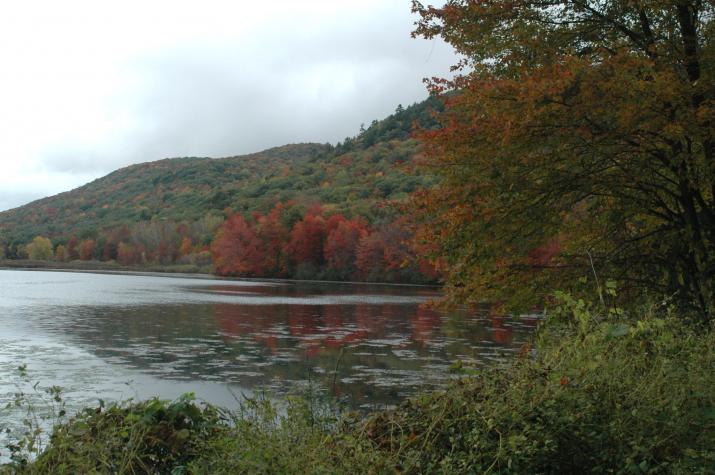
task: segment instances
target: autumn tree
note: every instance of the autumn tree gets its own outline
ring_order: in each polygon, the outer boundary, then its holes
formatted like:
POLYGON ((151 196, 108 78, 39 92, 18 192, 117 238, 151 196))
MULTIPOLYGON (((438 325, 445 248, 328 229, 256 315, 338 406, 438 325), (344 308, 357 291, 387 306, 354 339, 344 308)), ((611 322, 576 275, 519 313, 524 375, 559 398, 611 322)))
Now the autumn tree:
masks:
POLYGON ((423 224, 421 240, 439 245, 437 254, 447 261, 450 296, 458 301, 505 300, 525 305, 539 302, 552 288, 565 287, 587 273, 618 280, 626 291, 646 289, 711 315, 715 310, 715 48, 715 3, 697 0, 631 1, 448 0, 442 7, 427 7, 413 1, 413 10, 421 16, 414 34, 429 38, 440 36, 463 55, 455 79, 433 81, 434 93, 450 91, 440 129, 422 133, 428 163, 442 178, 441 185, 415 199, 415 213, 423 224))
POLYGON ((49 238, 42 236, 36 236, 26 247, 29 259, 36 260, 51 260, 53 257, 53 247, 49 238))
POLYGON ((385 262, 384 257, 386 244, 381 233, 375 232, 361 238, 356 251, 356 260, 355 264, 358 271, 357 277, 361 279, 373 281, 381 280, 385 281, 385 262))
POLYGON ((76 237, 78 236, 71 236, 66 245, 67 249, 67 259, 71 261, 71 260, 75 260, 79 259, 79 251, 78 249, 80 240, 76 237))
POLYGON ((286 204, 278 203, 265 215, 254 211, 249 219, 240 214, 232 215, 220 228, 211 246, 211 252, 216 273, 227 275, 262 277, 282 277, 332 279, 361 279, 402 282, 432 282, 436 279, 433 270, 428 274, 421 274, 421 267, 415 264, 420 260, 414 253, 414 248, 410 246, 411 234, 401 220, 381 225, 371 236, 366 219, 358 217, 349 220, 342 214, 323 215, 326 211, 319 204, 309 207, 302 216, 295 220, 296 207, 290 203, 286 204), (296 221, 290 231, 287 226, 291 221, 296 221))
POLYGON ((117 260, 120 264, 128 266, 136 265, 142 263, 143 259, 143 253, 141 247, 130 244, 131 243, 120 242, 117 247, 117 260))
POLYGON ((127 225, 122 225, 122 226, 108 230, 103 233, 101 247, 102 250, 101 255, 102 260, 106 261, 118 259, 118 249, 119 243, 129 241, 131 236, 131 231, 127 225))
POLYGON ((189 229, 189 233, 195 237, 196 244, 205 245, 209 245, 212 241, 218 228, 224 223, 223 217, 207 214, 200 219, 190 224, 189 229))
POLYGON ((296 223, 291 231, 289 240, 284 250, 288 258, 295 264, 307 263, 317 267, 321 266, 324 262, 324 245, 326 234, 326 223, 322 215, 318 214, 314 211, 305 215, 304 219, 296 223))
POLYGON ((59 262, 66 262, 68 258, 66 246, 64 245, 58 245, 55 251, 55 260, 59 262))
POLYGON ((287 208, 281 203, 277 203, 266 216, 258 216, 255 228, 256 235, 263 250, 263 265, 266 276, 280 276, 284 274, 287 266, 284 248, 289 236, 289 232, 283 223, 284 214, 287 208))
POLYGON ((252 227, 241 214, 235 214, 229 218, 219 230, 211 247, 211 251, 214 259, 214 265, 217 273, 225 275, 250 276, 262 276, 266 273, 261 259, 262 253, 261 244, 252 227))
POLYGON ((181 244, 179 248, 179 257, 183 257, 191 253, 193 248, 193 244, 191 238, 185 235, 182 239, 181 244))
POLYGON ((85 239, 80 242, 78 247, 79 249, 79 259, 84 261, 93 260, 96 247, 96 242, 92 239, 85 239))
POLYGON ((13 253, 17 259, 27 259, 28 257, 27 246, 21 244, 17 244, 13 253))
POLYGON ((350 278, 357 270, 355 265, 357 248, 359 241, 368 235, 368 230, 367 225, 364 220, 360 219, 348 220, 344 219, 338 219, 336 224, 327 226, 329 229, 324 247, 324 255, 326 264, 328 268, 334 270, 339 278, 350 278))
POLYGON ((398 282, 423 281, 415 267, 416 259, 411 250, 410 242, 413 237, 410 232, 397 221, 392 223, 387 223, 380 226, 371 233, 361 238, 357 246, 355 264, 360 278, 373 281, 398 282))
POLYGON ((174 261, 177 255, 180 244, 180 237, 176 229, 175 223, 159 220, 152 220, 139 223, 133 227, 131 234, 134 245, 143 247, 146 252, 146 260, 153 262, 157 262, 163 264, 168 264, 174 261))

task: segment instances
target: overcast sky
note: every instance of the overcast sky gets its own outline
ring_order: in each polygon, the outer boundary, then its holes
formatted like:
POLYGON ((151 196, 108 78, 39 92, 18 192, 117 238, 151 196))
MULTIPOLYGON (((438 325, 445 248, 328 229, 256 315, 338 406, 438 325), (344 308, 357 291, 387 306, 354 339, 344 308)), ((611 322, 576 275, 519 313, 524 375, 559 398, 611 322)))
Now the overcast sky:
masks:
POLYGON ((128 164, 179 156, 227 156, 253 152, 292 142, 336 142, 357 133, 360 125, 389 115, 398 104, 407 105, 426 98, 423 77, 445 76, 455 59, 450 48, 442 42, 410 39, 414 19, 409 0, 297 0, 253 2, 206 0, 201 2, 169 0, 107 2, 66 0, 59 2, 29 0, 25 2, 2 2, 0 15, 0 211, 73 188, 128 164))

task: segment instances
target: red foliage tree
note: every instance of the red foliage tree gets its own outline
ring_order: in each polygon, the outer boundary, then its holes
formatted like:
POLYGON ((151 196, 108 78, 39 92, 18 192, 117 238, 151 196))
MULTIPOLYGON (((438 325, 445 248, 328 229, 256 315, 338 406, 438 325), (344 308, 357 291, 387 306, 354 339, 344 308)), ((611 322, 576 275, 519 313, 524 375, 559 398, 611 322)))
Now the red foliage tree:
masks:
POLYGON ((410 236, 406 231, 394 224, 383 226, 359 241, 356 253, 356 266, 361 276, 370 280, 391 278, 386 273, 400 269, 409 260, 408 243, 410 236))
POLYGON ((193 244, 191 238, 185 235, 182 239, 181 244, 179 248, 179 256, 182 257, 187 255, 191 253, 193 248, 193 244))
POLYGON ((140 247, 122 242, 118 245, 117 254, 117 260, 120 264, 125 265, 136 265, 142 263, 142 250, 140 247))
POLYGON ((295 264, 308 263, 318 267, 324 263, 324 244, 326 236, 326 223, 323 217, 319 215, 307 214, 302 221, 295 224, 290 234, 290 239, 284 250, 289 260, 295 264))
POLYGON ((82 241, 79 245, 79 259, 85 261, 93 259, 96 246, 95 240, 91 239, 87 239, 82 241))
POLYGON ((343 277, 347 277, 353 274, 357 270, 355 265, 357 248, 359 241, 368 235, 367 225, 362 219, 346 220, 340 220, 335 227, 330 226, 331 218, 328 228, 332 227, 327 236, 324 248, 324 256, 328 268, 338 271, 343 277))
POLYGON ((75 260, 79 259, 79 252, 78 248, 79 244, 79 241, 77 237, 73 235, 69 240, 67 244, 67 256, 68 260, 75 260))
POLYGON ((384 260, 384 254, 385 244, 382 235, 376 231, 360 239, 356 252, 356 259, 355 264, 359 274, 359 278, 370 280, 376 280, 383 272, 385 267, 384 260))
POLYGON ((324 209, 321 203, 314 203, 307 209, 304 215, 305 216, 322 216, 324 213, 324 209))
POLYGON ((261 243, 251 226, 239 213, 230 217, 219 230, 217 235, 211 247, 215 268, 217 273, 224 275, 263 276, 266 272, 264 263, 261 243))
POLYGON ((347 218, 341 214, 334 214, 326 219, 326 235, 328 235, 332 232, 338 227, 340 223, 347 221, 347 218))
POLYGON ((277 203, 267 216, 258 216, 255 231, 263 252, 262 258, 263 262, 263 267, 267 276, 278 276, 284 274, 286 267, 285 258, 283 250, 288 240, 289 233, 283 224, 283 214, 286 207, 281 203, 277 203))
POLYGON ((98 241, 103 241, 103 244, 101 254, 101 259, 105 261, 114 260, 118 259, 118 247, 119 243, 128 241, 131 236, 131 232, 127 224, 119 227, 106 231, 103 236, 103 238, 98 241))

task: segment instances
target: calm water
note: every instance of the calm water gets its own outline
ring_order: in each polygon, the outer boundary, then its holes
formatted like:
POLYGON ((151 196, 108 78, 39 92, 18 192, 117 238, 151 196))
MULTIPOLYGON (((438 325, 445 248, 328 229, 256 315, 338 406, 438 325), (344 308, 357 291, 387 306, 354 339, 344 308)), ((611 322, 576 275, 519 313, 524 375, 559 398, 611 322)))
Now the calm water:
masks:
POLYGON ((368 408, 394 404, 417 390, 445 383, 450 364, 459 359, 482 365, 518 350, 535 326, 535 319, 512 320, 465 312, 441 314, 419 305, 440 296, 435 290, 415 287, 229 281, 173 277, 0 270, 0 404, 10 400, 18 385, 17 366, 26 363, 30 379, 44 387, 54 384, 61 386, 71 407, 97 403, 98 398, 109 399, 159 397, 172 398, 190 390, 206 401, 231 406, 235 394, 248 393, 260 388, 278 396, 310 381, 334 391, 354 407, 368 408))

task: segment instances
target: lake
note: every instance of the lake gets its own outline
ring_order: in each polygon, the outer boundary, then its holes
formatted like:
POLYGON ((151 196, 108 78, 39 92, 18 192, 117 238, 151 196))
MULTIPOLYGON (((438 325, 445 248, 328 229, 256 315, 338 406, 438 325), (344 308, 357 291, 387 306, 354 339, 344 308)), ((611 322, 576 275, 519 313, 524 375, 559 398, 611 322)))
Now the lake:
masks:
POLYGON ((456 359, 476 366, 498 361, 519 349, 534 329, 536 318, 507 319, 476 312, 455 311, 444 314, 424 307, 425 303, 440 296, 435 288, 379 285, 244 281, 146 275, 124 275, 39 271, 0 270, 0 404, 11 400, 20 385, 17 367, 25 363, 30 381, 62 387, 70 408, 97 404, 98 399, 110 400, 152 397, 173 398, 189 390, 208 402, 231 406, 235 397, 260 390, 277 397, 309 384, 326 389, 354 408, 370 409, 393 405, 416 391, 441 386, 450 376, 448 369, 456 359))

